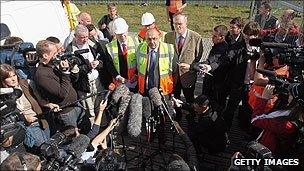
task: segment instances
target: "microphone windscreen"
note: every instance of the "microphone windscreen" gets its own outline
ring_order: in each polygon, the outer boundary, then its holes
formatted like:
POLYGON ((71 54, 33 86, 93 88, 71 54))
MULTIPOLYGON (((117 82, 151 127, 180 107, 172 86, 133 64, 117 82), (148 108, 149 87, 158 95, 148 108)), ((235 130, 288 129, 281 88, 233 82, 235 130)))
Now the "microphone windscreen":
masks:
POLYGON ((152 112, 151 106, 151 102, 149 98, 147 97, 143 97, 142 100, 142 109, 143 117, 147 120, 151 115, 151 110, 152 112))
POLYGON ((151 100, 152 101, 154 106, 157 107, 161 106, 162 104, 161 96, 158 89, 155 87, 149 90, 149 96, 151 100))
POLYGON ((80 135, 74 138, 73 137, 72 143, 67 145, 67 150, 74 153, 77 158, 81 157, 83 152, 85 152, 87 147, 88 147, 90 142, 90 138, 88 136, 81 134, 80 135))
POLYGON ((129 135, 133 136, 131 137, 136 137, 141 133, 142 121, 142 107, 143 109, 142 102, 142 95, 136 93, 136 94, 133 95, 130 102, 130 107, 129 118, 127 127, 129 135))
POLYGON ((128 109, 129 103, 131 99, 131 96, 127 95, 123 96, 122 95, 121 100, 119 105, 118 114, 119 120, 117 128, 118 133, 122 133, 125 132, 127 125, 128 119, 128 115, 126 114, 128 109))
POLYGON ((128 86, 127 88, 124 84, 120 84, 114 91, 112 95, 112 98, 115 104, 116 102, 116 105, 121 97, 127 95, 129 92, 128 86))

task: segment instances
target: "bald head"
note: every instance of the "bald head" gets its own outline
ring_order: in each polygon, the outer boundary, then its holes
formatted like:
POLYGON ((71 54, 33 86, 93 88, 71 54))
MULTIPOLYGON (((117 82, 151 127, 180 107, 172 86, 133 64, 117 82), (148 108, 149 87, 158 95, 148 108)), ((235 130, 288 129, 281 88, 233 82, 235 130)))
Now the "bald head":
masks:
POLYGON ((78 16, 78 20, 79 24, 88 25, 88 24, 92 24, 92 19, 90 14, 85 12, 81 12, 78 16))
POLYGON ((160 37, 160 33, 156 28, 152 28, 148 30, 147 29, 146 35, 146 39, 148 43, 148 46, 153 49, 157 48, 159 45, 160 37))

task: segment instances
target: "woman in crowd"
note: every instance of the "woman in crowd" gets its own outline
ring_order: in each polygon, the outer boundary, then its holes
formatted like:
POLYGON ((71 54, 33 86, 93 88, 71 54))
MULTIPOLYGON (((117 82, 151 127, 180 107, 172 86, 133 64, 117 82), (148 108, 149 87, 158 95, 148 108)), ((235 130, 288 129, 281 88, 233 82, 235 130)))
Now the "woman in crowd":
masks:
POLYGON ((22 96, 16 99, 16 106, 25 119, 25 124, 26 134, 24 142, 26 146, 31 147, 35 146, 38 147, 47 140, 48 140, 50 135, 49 130, 48 124, 45 120, 41 119, 37 120, 37 116, 43 113, 38 103, 35 99, 33 95, 33 91, 29 85, 27 80, 19 79, 14 68, 7 64, 0 64, 0 88, 11 88, 18 89, 22 91, 22 96))

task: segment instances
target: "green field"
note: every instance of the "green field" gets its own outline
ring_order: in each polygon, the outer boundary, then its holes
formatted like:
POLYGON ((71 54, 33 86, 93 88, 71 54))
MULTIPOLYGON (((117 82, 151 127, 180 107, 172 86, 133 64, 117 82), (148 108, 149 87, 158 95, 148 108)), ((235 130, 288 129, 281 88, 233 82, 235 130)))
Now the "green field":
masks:
MULTIPOLYGON (((193 30, 198 32, 204 37, 210 37, 213 27, 220 24, 228 25, 230 20, 235 17, 241 17, 248 21, 249 11, 249 7, 222 7, 215 9, 210 6, 194 5, 187 5, 185 13, 189 14, 188 21, 188 27, 193 30)), ((155 16, 157 25, 159 26, 161 30, 167 31, 171 30, 166 16, 166 7, 163 5, 155 5, 141 6, 137 4, 123 4, 118 6, 118 11, 119 15, 125 19, 129 25, 131 32, 136 32, 140 29, 141 25, 140 26, 141 15, 145 12, 151 12, 155 16)), ((94 23, 96 26, 99 20, 103 15, 107 14, 107 9, 105 4, 90 4, 88 5, 78 5, 79 9, 82 11, 88 12, 92 15, 94 23)), ((280 16, 282 14, 282 10, 273 9, 276 16, 280 16)), ((295 21, 300 24, 301 20, 299 14, 295 21)))

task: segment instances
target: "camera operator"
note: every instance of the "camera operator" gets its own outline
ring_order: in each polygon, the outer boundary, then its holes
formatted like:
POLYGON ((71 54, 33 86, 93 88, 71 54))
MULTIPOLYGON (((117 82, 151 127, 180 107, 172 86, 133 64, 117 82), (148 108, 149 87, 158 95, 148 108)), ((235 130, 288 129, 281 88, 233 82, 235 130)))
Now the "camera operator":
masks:
POLYGON ((1 170, 12 171, 21 170, 40 171, 41 169, 41 162, 38 156, 29 153, 25 153, 15 152, 11 154, 3 161, 3 162, 1 165, 1 170))
MULTIPOLYGON (((88 117, 86 117, 83 109, 79 103, 75 103, 77 100, 77 95, 76 91, 73 87, 71 81, 69 69, 69 64, 67 60, 61 61, 59 65, 54 65, 53 61, 58 53, 56 45, 52 42, 45 40, 40 40, 36 46, 37 54, 40 60, 40 62, 35 75, 35 81, 37 89, 44 101, 39 101, 40 105, 44 106, 48 103, 57 104, 52 106, 60 105, 58 106, 69 105, 61 110, 57 108, 51 108, 55 111, 55 116, 62 124, 62 126, 71 125, 75 127, 81 126, 81 130, 85 134, 89 131, 90 127, 90 123, 88 117)), ((71 72, 73 72, 73 68, 71 68, 71 72)))
POLYGON ((292 84, 289 89, 288 107, 284 110, 273 110, 265 114, 264 109, 269 99, 271 99, 273 95, 273 91, 275 87, 272 85, 267 85, 264 90, 262 96, 258 99, 256 107, 253 110, 252 120, 251 121, 253 125, 263 129, 263 131, 259 137, 259 142, 269 148, 272 152, 276 158, 289 158, 292 154, 292 149, 296 143, 299 134, 299 130, 303 127, 304 117, 304 84, 302 83, 300 84, 292 84))
POLYGON ((37 101, 33 97, 31 88, 30 88, 27 80, 19 79, 14 68, 7 64, 0 64, 0 81, 1 79, 0 88, 11 88, 18 89, 22 91, 22 95, 16 99, 17 108, 20 112, 25 118, 25 128, 26 132, 25 141, 24 140, 25 145, 31 148, 34 146, 38 147, 49 138, 50 134, 48 124, 46 120, 42 119, 38 120, 36 116, 42 114, 42 111, 37 101))
MULTIPOLYGON (((74 52, 75 50, 88 49, 90 51, 81 55, 77 55, 77 64, 79 67, 79 77, 77 81, 74 86, 78 93, 78 97, 82 97, 90 95, 93 93, 102 92, 104 89, 101 78, 104 76, 99 73, 103 67, 103 63, 100 58, 101 54, 100 55, 101 50, 97 43, 92 42, 89 38, 89 32, 86 26, 80 24, 76 26, 75 32, 75 36, 70 44, 66 48, 66 52, 74 52)), ((83 100, 82 104, 86 107, 91 116, 96 116, 94 114, 98 112, 98 108, 102 98, 102 94, 97 95, 83 100)))
MULTIPOLYGON (((247 94, 253 77, 255 66, 255 62, 260 56, 256 49, 249 45, 249 40, 255 38, 259 35, 260 29, 259 25, 255 22, 251 21, 247 23, 244 27, 242 35, 241 30, 242 22, 240 18, 235 18, 231 21, 230 30, 232 40, 228 41, 229 48, 228 51, 228 57, 230 61, 228 74, 226 82, 229 98, 226 109, 224 111, 223 116, 227 125, 227 129, 229 130, 232 124, 232 120, 235 112, 241 100, 243 107, 241 111, 244 111, 238 113, 242 118, 243 113, 251 112, 247 103, 248 99, 247 94), (234 40, 234 37, 237 37, 237 40, 234 40), (236 34, 239 33, 239 35, 236 34)), ((223 98, 224 100, 227 98, 223 98)))

